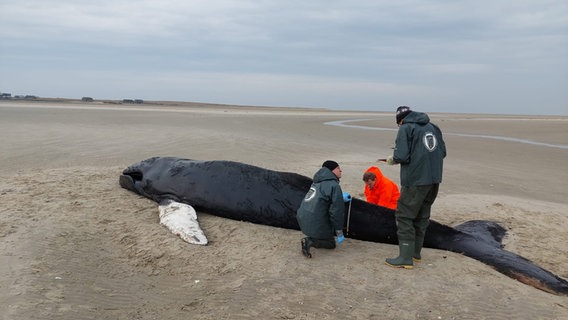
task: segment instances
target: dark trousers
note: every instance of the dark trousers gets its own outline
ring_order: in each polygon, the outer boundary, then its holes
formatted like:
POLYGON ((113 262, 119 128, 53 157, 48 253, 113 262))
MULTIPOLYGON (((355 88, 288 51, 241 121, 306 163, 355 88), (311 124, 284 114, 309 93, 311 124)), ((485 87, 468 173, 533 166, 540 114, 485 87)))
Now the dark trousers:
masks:
POLYGON ((397 226, 397 234, 399 241, 415 241, 415 239, 423 239, 430 220, 431 207, 437 196, 439 188, 439 184, 423 186, 405 187, 401 187, 401 194, 397 204, 397 208, 395 214, 397 226))

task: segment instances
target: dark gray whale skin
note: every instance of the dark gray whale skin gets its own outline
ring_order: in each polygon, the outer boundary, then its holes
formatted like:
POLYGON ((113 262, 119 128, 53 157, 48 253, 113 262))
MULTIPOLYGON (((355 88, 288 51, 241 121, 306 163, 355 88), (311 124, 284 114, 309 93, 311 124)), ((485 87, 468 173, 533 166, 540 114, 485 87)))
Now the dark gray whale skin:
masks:
MULTIPOLYGON (((296 211, 312 182, 310 178, 295 173, 274 171, 238 162, 226 161, 205 161, 168 157, 154 157, 134 164, 125 169, 119 179, 120 186, 159 203, 164 200, 172 200, 189 204, 199 211, 226 218, 277 227, 300 230, 296 218, 296 211)), ((426 247, 456 252, 480 261, 494 268, 498 271, 521 282, 550 293, 568 296, 568 282, 522 257, 502 248, 501 241, 507 231, 496 223, 485 221, 470 221, 454 228, 436 222, 432 220, 428 228, 424 245, 426 247)), ((390 244, 397 244, 396 227, 393 210, 371 204, 356 198, 352 199, 349 230, 344 230, 348 238, 390 244)))

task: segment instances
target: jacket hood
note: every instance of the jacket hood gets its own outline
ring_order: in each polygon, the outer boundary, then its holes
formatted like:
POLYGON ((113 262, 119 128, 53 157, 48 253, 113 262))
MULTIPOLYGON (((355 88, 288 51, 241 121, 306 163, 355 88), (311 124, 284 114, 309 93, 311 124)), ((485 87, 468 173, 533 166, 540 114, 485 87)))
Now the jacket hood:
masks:
POLYGON ((415 123, 423 125, 429 123, 430 121, 429 116, 425 113, 420 112, 412 111, 404 118, 403 123, 415 123))
POLYGON ((375 174, 377 180, 380 180, 383 176, 382 172, 381 171, 378 167, 374 166, 370 166, 366 171, 367 172, 371 172, 375 174))
POLYGON ((313 178, 313 182, 316 183, 327 180, 338 180, 337 176, 330 170, 325 167, 320 168, 315 174, 313 178))

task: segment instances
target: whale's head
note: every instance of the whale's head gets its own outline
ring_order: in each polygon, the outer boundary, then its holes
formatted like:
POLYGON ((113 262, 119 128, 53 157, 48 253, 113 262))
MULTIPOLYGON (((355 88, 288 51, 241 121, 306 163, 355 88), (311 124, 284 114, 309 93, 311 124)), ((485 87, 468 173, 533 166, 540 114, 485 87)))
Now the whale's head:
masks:
POLYGON ((141 192, 140 186, 144 181, 146 175, 151 169, 153 164, 159 157, 154 157, 140 162, 135 163, 124 169, 119 179, 119 184, 124 188, 139 194, 143 194, 141 192))
MULTIPOLYGON (((135 163, 124 169, 119 179, 120 186, 126 189, 151 199, 159 203, 163 200, 167 199, 179 202, 183 199, 179 195, 190 195, 195 193, 193 187, 205 183, 194 175, 188 175, 186 170, 204 162, 190 159, 183 159, 175 157, 153 157, 148 159, 135 163)), ((211 181, 207 176, 204 179, 211 181)))
POLYGON ((174 161, 174 157, 154 157, 135 163, 124 169, 119 179, 120 186, 136 193, 154 199, 161 190, 149 190, 150 186, 156 185, 152 182, 160 179, 157 178, 164 172, 167 172, 167 168, 171 166, 172 161, 174 161))

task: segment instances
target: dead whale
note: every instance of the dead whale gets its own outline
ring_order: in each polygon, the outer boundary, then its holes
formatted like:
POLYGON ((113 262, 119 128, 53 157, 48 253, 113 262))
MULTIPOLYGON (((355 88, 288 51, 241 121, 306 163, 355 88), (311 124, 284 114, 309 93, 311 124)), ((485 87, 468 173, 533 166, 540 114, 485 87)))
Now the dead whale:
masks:
MULTIPOLYGON (((118 181, 122 187, 160 203, 166 200, 171 200, 191 205, 198 211, 227 218, 277 227, 300 230, 296 220, 296 210, 312 182, 310 178, 295 173, 274 171, 242 163, 230 161, 203 161, 170 157, 155 157, 130 165, 122 173, 118 181)), ((504 228, 495 223, 487 221, 471 221, 453 228, 431 220, 424 243, 425 247, 446 250, 459 253, 485 263, 500 272, 514 279, 547 292, 559 295, 568 295, 568 282, 525 258, 503 249, 501 242, 506 232, 504 228)), ((391 244, 397 244, 396 225, 392 210, 371 204, 353 197, 348 231, 344 230, 348 238, 391 244)))

